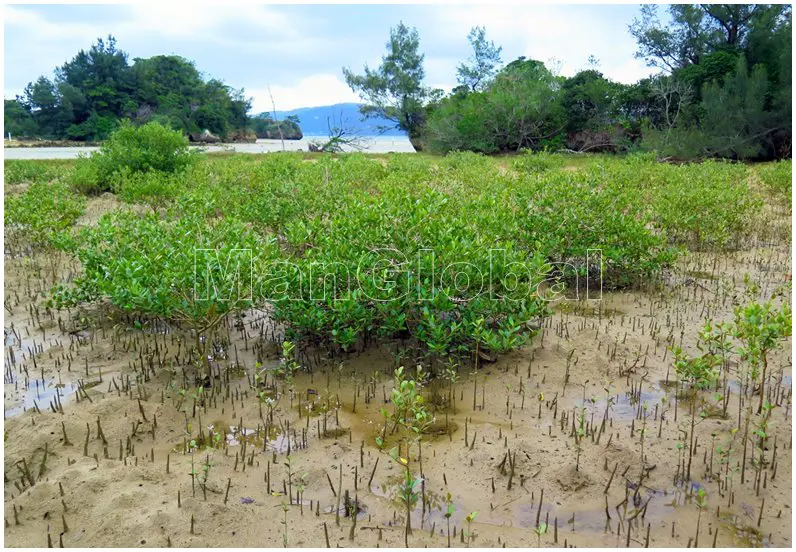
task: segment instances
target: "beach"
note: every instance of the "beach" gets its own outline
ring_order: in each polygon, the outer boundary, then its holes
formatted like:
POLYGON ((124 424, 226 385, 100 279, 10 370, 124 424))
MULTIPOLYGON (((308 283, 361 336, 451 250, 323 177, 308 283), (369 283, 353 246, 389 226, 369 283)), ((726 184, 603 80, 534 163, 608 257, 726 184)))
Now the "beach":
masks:
MULTIPOLYGON (((219 144, 200 146, 191 146, 209 153, 230 152, 259 154, 285 150, 290 151, 309 151, 310 143, 323 143, 328 138, 317 136, 306 136, 300 140, 284 140, 284 148, 281 140, 259 139, 254 143, 219 144)), ((4 147, 4 159, 16 160, 21 159, 29 160, 42 159, 67 159, 76 158, 81 154, 87 154, 100 148, 94 147, 4 147)), ((366 153, 387 153, 391 152, 406 153, 415 153, 414 148, 407 137, 393 136, 389 137, 371 137, 363 138, 364 149, 360 150, 366 153)), ((343 148, 351 152, 354 148, 343 148)))

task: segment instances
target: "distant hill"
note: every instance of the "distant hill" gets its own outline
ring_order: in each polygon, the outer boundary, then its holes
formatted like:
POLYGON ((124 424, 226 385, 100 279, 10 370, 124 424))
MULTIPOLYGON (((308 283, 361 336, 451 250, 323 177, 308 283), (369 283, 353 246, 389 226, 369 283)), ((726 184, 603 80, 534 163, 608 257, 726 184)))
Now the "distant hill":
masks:
POLYGON ((305 136, 328 136, 328 130, 327 119, 332 119, 332 126, 339 126, 341 118, 346 128, 350 128, 361 136, 406 136, 406 133, 398 129, 392 128, 395 124, 390 121, 380 118, 369 118, 364 120, 359 110, 360 104, 352 103, 342 103, 328 106, 300 108, 288 111, 276 111, 277 117, 281 120, 291 115, 297 115, 300 121, 299 126, 305 136), (379 131, 379 126, 387 126, 391 129, 383 133, 379 131))

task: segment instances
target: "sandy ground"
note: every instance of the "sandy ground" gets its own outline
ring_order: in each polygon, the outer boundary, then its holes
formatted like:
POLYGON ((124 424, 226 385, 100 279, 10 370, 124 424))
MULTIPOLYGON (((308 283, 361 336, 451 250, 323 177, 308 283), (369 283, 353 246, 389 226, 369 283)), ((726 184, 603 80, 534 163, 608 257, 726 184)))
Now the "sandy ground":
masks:
MULTIPOLYGON (((274 331, 260 313, 251 313, 221 329, 213 361, 220 378, 195 401, 191 368, 184 368, 188 335, 162 324, 146 323, 140 328, 104 309, 46 313, 41 300, 52 279, 43 256, 14 258, 5 256, 5 543, 9 546, 284 546, 337 546, 404 546, 405 512, 395 497, 403 469, 376 446, 394 363, 389 344, 329 362, 295 378, 294 395, 282 395, 271 422, 250 384, 258 359, 266 368, 276 365, 274 347, 264 342, 274 331), (361 508, 356 518, 348 516, 337 494, 342 470, 341 493, 358 498, 361 508), (218 432, 218 446, 187 452, 191 439, 212 443, 212 432, 218 432)), ((465 367, 454 389, 456 407, 436 410, 436 432, 421 441, 425 502, 413 510, 410 546, 447 546, 445 503, 448 492, 455 508, 450 520, 452 546, 476 546, 643 546, 648 536, 650 546, 791 546, 791 340, 771 357, 768 389, 775 404, 759 489, 748 457, 744 483, 740 473, 742 439, 736 435, 728 462, 722 463, 718 448, 725 445, 739 420, 739 366, 731 364, 727 418, 709 417, 697 423, 690 481, 681 476, 679 441, 690 423, 687 397, 677 396, 669 344, 681 344, 694 353, 698 329, 706 319, 731 320, 734 304, 744 302, 744 273, 760 283, 762 296, 774 293, 792 272, 790 241, 724 254, 691 254, 658 286, 632 292, 605 293, 600 301, 559 300, 540 334, 524 348, 481 367, 475 376, 465 367), (573 432, 582 405, 585 433, 578 446, 573 432), (697 507, 697 488, 706 490, 704 508, 697 507), (546 521, 549 531, 538 536, 533 528, 546 521), (468 532, 465 516, 478 511, 468 532)), ((411 446, 410 465, 414 473, 422 471, 417 445, 411 446)), ((86 224, 114 202, 100 197, 107 205, 91 205, 86 224)), ((713 393, 703 393, 699 401, 714 402, 713 393)), ((61 277, 70 273, 68 265, 57 266, 61 277)))
MULTIPOLYGON (((285 140, 283 145, 282 140, 259 139, 254 143, 241 143, 219 144, 200 146, 191 146, 209 153, 243 153, 258 154, 281 151, 308 151, 311 143, 323 143, 329 138, 325 137, 306 136, 300 140, 285 140)), ((6 147, 2 150, 4 159, 72 159, 99 150, 97 146, 58 146, 36 147, 6 147)), ((406 153, 415 153, 414 148, 407 137, 395 136, 388 137, 373 137, 363 138, 361 151, 365 153, 387 153, 391 152, 406 153)))

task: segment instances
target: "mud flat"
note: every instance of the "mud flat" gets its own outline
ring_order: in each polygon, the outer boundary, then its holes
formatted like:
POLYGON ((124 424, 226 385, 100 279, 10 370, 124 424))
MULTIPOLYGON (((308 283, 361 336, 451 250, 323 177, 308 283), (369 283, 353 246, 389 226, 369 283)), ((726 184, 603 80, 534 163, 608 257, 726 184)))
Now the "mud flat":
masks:
MULTIPOLYGON (((675 345, 696 356, 698 334, 706 320, 732 321, 735 307, 748 303, 749 282, 756 283, 755 297, 790 303, 791 245, 787 230, 730 252, 691 252, 654 282, 586 301, 570 292, 556 299, 538 334, 521 349, 474 366, 459 366, 458 377, 429 381, 425 401, 435 420, 418 440, 394 433, 381 412, 389 411, 400 342, 389 341, 335 358, 309 348, 297 354, 301 368, 290 383, 277 378, 283 330, 271 322, 268 311, 250 310, 226 318, 207 349, 213 381, 197 380, 190 332, 168 322, 126 315, 103 304, 55 311, 44 304, 52 284, 79 276, 78 265, 60 256, 6 244, 4 301, 5 543, 13 547, 202 546, 448 546, 496 547, 556 546, 791 546, 792 381, 790 337, 769 355, 764 399, 773 407, 766 422, 755 412, 760 399, 737 357, 728 360, 716 385, 695 395, 676 377, 671 349, 675 345), (407 510, 400 500, 407 464, 418 479, 410 515, 412 534, 406 535, 407 510), (744 447, 743 429, 750 411, 750 436, 744 447)), ((78 225, 89 225, 119 204, 114 196, 91 197, 78 225)), ((769 220, 788 228, 791 216, 776 212, 769 220)))
MULTIPOLYGON (((276 365, 276 357, 263 336, 275 331, 261 315, 230 322, 213 362, 220 376, 213 387, 199 392, 178 365, 186 336, 171 327, 150 323, 133 330, 109 313, 44 312, 30 259, 6 259, 7 313, 5 403, 6 543, 15 546, 117 546, 280 546, 284 539, 283 504, 287 504, 287 538, 290 546, 326 546, 326 533, 332 546, 402 546, 404 513, 396 498, 401 469, 376 447, 394 364, 387 345, 313 367, 314 373, 297 376, 292 396, 282 396, 270 422, 252 384, 255 364, 276 365), (361 503, 352 540, 349 512, 335 516, 341 469, 342 491, 361 503), (300 500, 286 481, 303 474, 300 500), (215 448, 191 447, 191 440, 209 443, 215 433, 221 436, 215 448)), ((704 418, 698 425, 690 480, 684 478, 678 426, 689 418, 678 392, 664 340, 671 335, 689 349, 708 308, 715 319, 729 319, 744 273, 755 274, 770 291, 791 271, 788 246, 751 249, 721 258, 692 258, 660 289, 605 295, 599 303, 565 299, 532 343, 454 384, 455 404, 437 409, 438 432, 422 439, 425 504, 414 509, 411 546, 446 546, 446 494, 454 504, 452 543, 459 547, 467 513, 478 511, 470 532, 473 546, 526 546, 535 543, 537 523, 549 524, 541 543, 613 546, 684 546, 694 539, 700 518, 700 546, 790 546, 791 484, 790 362, 788 345, 772 357, 775 408, 769 428, 771 443, 759 490, 751 466, 741 484, 736 452, 725 462, 719 452, 739 422, 738 397, 733 393, 725 417, 704 418), (715 279, 698 279, 685 274, 715 261, 721 264, 715 279), (573 436, 580 415, 585 416, 585 431, 578 445, 573 436), (708 503, 699 515, 697 489, 705 488, 708 503)))

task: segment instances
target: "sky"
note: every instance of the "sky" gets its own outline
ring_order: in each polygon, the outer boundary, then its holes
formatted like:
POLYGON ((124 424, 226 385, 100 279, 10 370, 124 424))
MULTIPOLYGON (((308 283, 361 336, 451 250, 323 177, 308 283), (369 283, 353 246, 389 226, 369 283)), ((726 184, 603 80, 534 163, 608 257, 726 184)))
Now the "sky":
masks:
POLYGON ((502 60, 508 62, 520 56, 541 60, 567 77, 587 67, 590 54, 598 59, 598 69, 614 80, 630 83, 655 72, 633 56, 636 47, 627 27, 640 12, 639 5, 289 5, 215 2, 183 4, 164 0, 155 4, 103 5, 4 5, 4 98, 12 98, 40 75, 52 76, 54 69, 73 57, 81 49, 88 49, 96 38, 111 34, 117 38, 117 47, 127 52, 131 59, 171 53, 193 60, 201 73, 241 89, 253 100, 253 113, 271 110, 270 88, 277 111, 360 100, 345 83, 341 68, 346 66, 360 73, 364 65, 378 67, 392 26, 401 21, 418 29, 425 58, 426 84, 449 91, 456 83, 456 66, 472 53, 466 37, 473 25, 485 25, 488 38, 503 47, 502 60))

